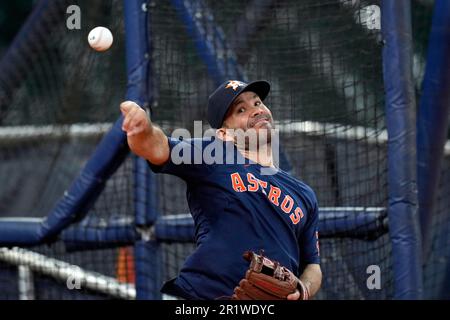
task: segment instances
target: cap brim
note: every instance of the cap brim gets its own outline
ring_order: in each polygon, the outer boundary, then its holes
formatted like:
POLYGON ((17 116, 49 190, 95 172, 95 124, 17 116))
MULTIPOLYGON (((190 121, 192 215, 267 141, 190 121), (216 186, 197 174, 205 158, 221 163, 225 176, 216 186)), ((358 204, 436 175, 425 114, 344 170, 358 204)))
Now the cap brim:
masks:
POLYGON ((266 81, 262 80, 258 80, 260 81, 255 81, 250 83, 242 89, 240 93, 249 91, 254 92, 259 96, 261 100, 263 100, 268 96, 270 89, 270 84, 266 81))

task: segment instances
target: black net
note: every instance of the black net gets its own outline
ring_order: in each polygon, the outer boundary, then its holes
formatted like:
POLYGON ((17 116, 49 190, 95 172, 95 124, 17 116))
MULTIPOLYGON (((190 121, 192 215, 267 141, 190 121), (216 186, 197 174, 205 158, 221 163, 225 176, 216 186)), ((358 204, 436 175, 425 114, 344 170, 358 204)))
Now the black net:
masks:
POLYGON ((122 8, 118 1, 99 1, 92 5, 85 1, 44 1, 37 3, 39 15, 33 15, 28 28, 19 36, 3 59, 0 93, 1 133, 1 171, 2 181, 8 181, 1 186, 1 213, 5 216, 35 216, 46 216, 76 176, 103 135, 119 115, 118 106, 124 95, 126 86, 124 50, 124 32, 122 8), (107 25, 116 37, 112 49, 101 54, 91 49, 87 42, 87 33, 96 25, 107 25), (67 8, 73 4, 79 5, 82 13, 81 30, 70 30, 66 28, 67 8))
MULTIPOLYGON (((0 175, 2 183, 0 187, 0 217, 45 217, 50 213, 83 168, 104 135, 120 115, 119 104, 124 98, 126 90, 125 43, 123 9, 123 0, 83 1, 50 0, 46 1, 36 1, 33 12, 14 42, 2 56, 0 82, 0 175), (104 26, 110 29, 114 36, 114 43, 108 51, 100 53, 90 48, 87 39, 89 31, 96 26, 104 26), (68 6, 78 5, 81 15, 81 29, 68 29, 66 21, 73 12, 67 13, 68 6)), ((53 257, 80 267, 87 271, 106 275, 122 283, 134 283, 134 265, 132 248, 119 235, 115 236, 116 228, 109 229, 110 240, 108 246, 101 243, 89 245, 81 243, 71 249, 91 249, 77 252, 69 252, 62 242, 32 249, 42 252, 49 258, 53 257)), ((87 214, 87 218, 75 227, 79 229, 78 238, 89 238, 87 232, 99 232, 98 239, 102 239, 101 233, 120 217, 133 224, 133 157, 129 156, 126 160, 106 183, 104 190, 87 214)), ((117 298, 113 295, 95 291, 95 285, 79 290, 68 290, 65 281, 41 272, 33 270, 34 299, 66 299, 117 298)), ((18 299, 18 265, 4 262, 0 263, 0 289, 2 298, 18 299)))

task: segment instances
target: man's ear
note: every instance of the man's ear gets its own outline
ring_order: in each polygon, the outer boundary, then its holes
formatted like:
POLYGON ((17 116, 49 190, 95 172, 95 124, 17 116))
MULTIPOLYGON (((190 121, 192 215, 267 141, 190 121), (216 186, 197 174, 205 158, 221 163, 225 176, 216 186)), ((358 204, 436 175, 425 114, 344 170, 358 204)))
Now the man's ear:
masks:
POLYGON ((220 139, 224 141, 233 141, 233 137, 228 134, 227 132, 227 128, 222 127, 216 130, 216 136, 220 139))

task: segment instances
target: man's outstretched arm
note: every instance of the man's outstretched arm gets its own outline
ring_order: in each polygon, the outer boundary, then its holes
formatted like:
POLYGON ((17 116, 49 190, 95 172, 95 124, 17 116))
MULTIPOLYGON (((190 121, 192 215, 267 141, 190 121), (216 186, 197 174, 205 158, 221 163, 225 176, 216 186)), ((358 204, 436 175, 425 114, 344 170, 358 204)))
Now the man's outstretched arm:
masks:
POLYGON ((170 151, 168 144, 168 139, 161 129, 152 123, 147 113, 140 106, 133 102, 129 101, 125 101, 119 106, 124 117, 122 128, 127 134, 128 145, 133 153, 146 159, 151 163, 155 165, 162 165, 169 159, 170 151))

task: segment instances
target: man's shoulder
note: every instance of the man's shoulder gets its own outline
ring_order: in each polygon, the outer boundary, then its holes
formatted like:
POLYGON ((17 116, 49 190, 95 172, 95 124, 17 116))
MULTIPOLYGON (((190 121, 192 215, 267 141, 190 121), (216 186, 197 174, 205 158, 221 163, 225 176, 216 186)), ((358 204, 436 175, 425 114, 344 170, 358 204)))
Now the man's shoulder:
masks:
POLYGON ((315 192, 312 187, 305 182, 296 177, 291 173, 284 171, 281 170, 287 178, 288 177, 299 189, 300 193, 307 197, 307 198, 311 200, 312 203, 317 202, 316 196, 315 192))
POLYGON ((297 179, 297 182, 299 186, 303 191, 312 196, 315 198, 315 193, 311 186, 302 181, 297 179))

